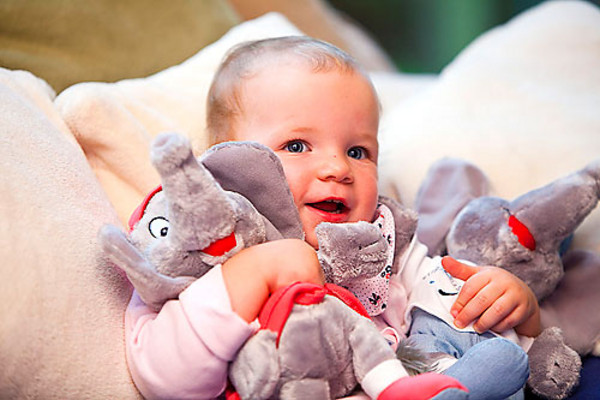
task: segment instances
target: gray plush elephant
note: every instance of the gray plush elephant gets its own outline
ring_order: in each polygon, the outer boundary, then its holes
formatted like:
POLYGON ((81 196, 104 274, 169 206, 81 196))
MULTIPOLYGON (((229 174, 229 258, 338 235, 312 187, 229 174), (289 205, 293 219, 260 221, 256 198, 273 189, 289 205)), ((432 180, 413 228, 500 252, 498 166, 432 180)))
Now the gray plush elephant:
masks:
MULTIPOLYGON (((161 178, 161 186, 147 197, 132 217, 130 236, 113 226, 106 226, 99 232, 99 239, 107 256, 125 272, 144 302, 158 311, 167 300, 177 297, 181 291, 215 265, 223 262, 243 248, 270 240, 303 237, 300 221, 279 160, 270 149, 255 143, 228 143, 213 147, 199 159, 194 157, 188 140, 175 134, 162 134, 153 142, 151 158, 161 178)), ((392 349, 370 319, 359 314, 360 303, 353 309, 341 300, 348 295, 339 296, 341 288, 332 291, 324 287, 316 289, 323 297, 313 304, 294 304, 278 335, 270 329, 258 331, 241 349, 231 368, 230 378, 242 399, 333 398, 348 395, 359 383, 370 396, 380 399, 414 397, 414 388, 410 395, 405 390, 409 385, 423 387, 423 392, 416 391, 417 398, 459 399, 468 397, 465 388, 452 378, 430 373, 403 379, 387 371, 406 370, 392 349)), ((328 264, 326 271, 331 282, 344 283, 376 274, 384 257, 387 244, 379 232, 368 224, 357 223, 340 227, 324 226, 321 235, 335 242, 337 238, 348 238, 345 244, 361 250, 352 252, 352 262, 363 266, 345 274, 328 264)), ((404 344, 404 364, 420 369, 427 367, 418 352, 404 344)), ((406 246, 416 227, 414 223, 406 225, 409 232, 399 236, 400 243, 406 246)), ((321 252, 329 248, 325 243, 321 252)))
POLYGON ((206 154, 203 163, 199 163, 192 154, 188 140, 178 135, 165 134, 158 136, 152 146, 151 159, 161 177, 161 186, 147 196, 143 203, 133 214, 129 224, 131 231, 128 238, 118 227, 105 226, 100 233, 100 239, 106 253, 116 265, 123 269, 145 303, 158 311, 167 300, 174 298, 194 280, 203 275, 213 266, 223 262, 241 249, 269 240, 294 237, 301 238, 302 232, 293 214, 278 211, 294 209, 293 204, 285 185, 276 184, 266 193, 258 184, 254 184, 256 167, 263 166, 261 179, 270 179, 281 182, 282 174, 275 159, 260 146, 255 144, 231 145, 214 149, 206 154), (228 191, 218 184, 206 165, 212 165, 212 170, 239 170, 244 186, 240 190, 247 189, 258 196, 269 196, 269 208, 258 211, 246 197, 238 192, 228 191), (235 162, 249 162, 254 159, 254 164, 236 168, 235 162))
POLYGON ((432 226, 437 225, 438 232, 432 231, 420 236, 431 238, 430 248, 439 248, 438 239, 445 237, 446 252, 455 258, 468 260, 480 265, 493 265, 507 269, 528 284, 535 294, 540 304, 543 325, 546 329, 536 339, 528 352, 531 372, 528 384, 534 393, 547 399, 563 399, 577 386, 581 367, 580 355, 589 354, 600 342, 600 315, 593 311, 600 303, 600 256, 586 253, 563 258, 561 249, 576 229, 597 205, 600 198, 600 161, 595 162, 578 171, 525 194, 511 201, 484 195, 487 179, 476 167, 460 160, 446 159, 437 163, 431 170, 421 189, 421 193, 417 208, 427 218, 439 223, 425 223, 432 226), (462 189, 463 203, 455 200, 462 189), (442 221, 449 221, 446 234, 442 221), (590 269, 589 263, 596 263, 590 269))

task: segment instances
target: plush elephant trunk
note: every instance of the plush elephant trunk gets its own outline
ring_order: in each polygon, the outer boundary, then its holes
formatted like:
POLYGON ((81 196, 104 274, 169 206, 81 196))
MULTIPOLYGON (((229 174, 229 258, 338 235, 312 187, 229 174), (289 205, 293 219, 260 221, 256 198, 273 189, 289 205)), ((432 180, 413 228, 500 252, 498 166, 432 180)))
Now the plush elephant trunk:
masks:
POLYGON ((167 201, 167 213, 171 227, 169 240, 179 248, 185 251, 201 250, 209 246, 214 239, 220 239, 228 236, 233 232, 235 223, 234 211, 224 191, 204 166, 200 164, 192 153, 189 141, 180 135, 166 133, 158 136, 153 143, 151 151, 151 159, 161 178, 163 190, 167 201))
POLYGON ((514 216, 530 230, 536 242, 543 246, 547 246, 547 250, 554 249, 577 228, 596 206, 600 197, 600 161, 588 165, 583 169, 570 175, 566 176, 516 199, 510 203, 510 213, 514 216))

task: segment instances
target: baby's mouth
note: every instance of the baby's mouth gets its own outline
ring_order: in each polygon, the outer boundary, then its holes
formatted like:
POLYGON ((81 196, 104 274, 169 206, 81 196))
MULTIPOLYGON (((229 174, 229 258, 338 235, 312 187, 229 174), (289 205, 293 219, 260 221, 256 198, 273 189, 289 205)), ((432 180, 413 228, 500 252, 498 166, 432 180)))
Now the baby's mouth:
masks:
POLYGON ((338 200, 327 200, 319 202, 313 203, 308 203, 307 205, 318 210, 329 213, 334 214, 341 214, 348 213, 349 209, 342 201, 338 200))

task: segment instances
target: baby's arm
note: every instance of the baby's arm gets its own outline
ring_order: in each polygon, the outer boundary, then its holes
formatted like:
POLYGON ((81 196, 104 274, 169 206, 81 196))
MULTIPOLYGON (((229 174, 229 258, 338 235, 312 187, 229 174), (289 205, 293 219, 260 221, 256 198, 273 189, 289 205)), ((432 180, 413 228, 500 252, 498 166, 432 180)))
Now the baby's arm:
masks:
POLYGON ((126 333, 128 365, 137 387, 146 398, 214 398, 223 391, 227 381, 228 365, 244 342, 255 330, 247 323, 255 319, 268 295, 278 288, 297 281, 322 282, 322 273, 314 249, 301 240, 290 239, 270 242, 243 250, 222 265, 214 268, 187 288, 180 294, 179 299, 168 301, 158 313, 147 307, 135 292, 126 312, 126 333))
POLYGON ((324 279, 322 271, 315 250, 304 241, 297 239, 285 239, 264 243, 245 249, 223 264, 223 275, 233 310, 245 320, 249 322, 254 320, 270 294, 282 287, 298 281, 322 284, 324 279))
POLYGON ((445 257, 442 261, 444 268, 453 276, 465 281, 464 285, 453 306, 451 312, 455 319, 455 325, 460 328, 467 326, 471 322, 477 320, 474 324, 474 329, 479 332, 490 330, 500 332, 513 328, 519 334, 532 337, 539 335, 541 329, 540 324, 540 313, 538 303, 531 289, 521 280, 506 270, 495 267, 474 267, 459 262, 449 257, 445 257))

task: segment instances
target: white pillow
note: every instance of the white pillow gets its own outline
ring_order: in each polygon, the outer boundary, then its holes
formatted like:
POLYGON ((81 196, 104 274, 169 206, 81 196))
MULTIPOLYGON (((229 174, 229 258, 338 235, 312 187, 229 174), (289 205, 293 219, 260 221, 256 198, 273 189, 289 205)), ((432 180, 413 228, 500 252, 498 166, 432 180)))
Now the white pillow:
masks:
MULTIPOLYGON (((381 134, 380 181, 383 192, 400 197, 407 205, 413 205, 419 187, 432 163, 445 156, 467 159, 482 169, 491 181, 493 194, 510 199, 578 169, 600 156, 600 9, 590 3, 578 1, 550 1, 521 14, 505 25, 491 30, 474 41, 444 70, 436 82, 383 116, 381 134)), ((600 251, 600 210, 596 209, 579 229, 575 237, 574 246, 600 251)))

